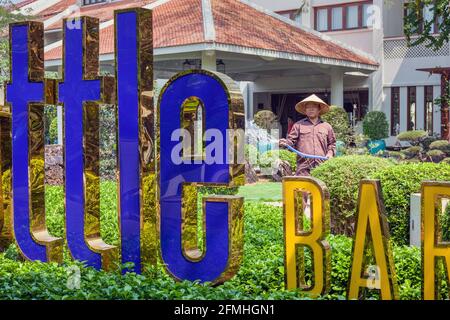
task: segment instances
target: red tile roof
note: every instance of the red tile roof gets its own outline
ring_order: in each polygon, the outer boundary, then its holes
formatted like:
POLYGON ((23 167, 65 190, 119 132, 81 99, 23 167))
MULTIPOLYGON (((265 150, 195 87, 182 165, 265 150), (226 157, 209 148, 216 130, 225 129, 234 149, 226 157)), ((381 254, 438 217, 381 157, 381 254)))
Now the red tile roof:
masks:
MULTIPOLYGON (((210 0, 211 4, 215 30, 215 43, 268 50, 331 59, 340 60, 369 65, 378 65, 373 60, 358 54, 333 42, 325 40, 317 35, 289 24, 237 0, 210 0)), ((211 40, 205 40, 202 7, 202 0, 171 0, 153 9, 154 47, 161 48, 211 42, 211 40)), ((88 11, 82 11, 82 15, 98 16, 102 21, 112 19, 113 13, 118 7, 133 7, 144 2, 149 3, 154 1, 135 1, 125 0, 121 2, 94 6, 88 11)), ((100 54, 113 53, 114 49, 114 28, 110 26, 101 30, 100 37, 100 54)), ((62 53, 61 46, 45 53, 45 60, 51 60, 60 59, 62 53)))
MULTIPOLYGON (((113 19, 115 10, 137 7, 142 7, 146 5, 156 1, 157 0, 124 0, 108 3, 103 3, 85 6, 81 7, 79 12, 76 12, 66 17, 69 18, 80 15, 93 17, 97 18, 102 22, 107 21, 113 19)), ((61 12, 71 5, 74 0, 62 1, 69 4, 64 8, 58 4, 55 8, 50 8, 44 11, 44 14, 48 20, 48 17, 61 12)), ((61 29, 61 23, 60 21, 47 27, 46 30, 61 29)), ((42 17, 42 13, 40 16, 42 17)))
POLYGON ((247 5, 239 1, 233 0, 211 0, 216 31, 216 42, 220 43, 278 51, 342 60, 346 60, 358 62, 366 64, 375 64, 372 60, 360 56, 332 42, 323 40, 317 36, 309 32, 286 23, 274 17, 270 16, 247 5))

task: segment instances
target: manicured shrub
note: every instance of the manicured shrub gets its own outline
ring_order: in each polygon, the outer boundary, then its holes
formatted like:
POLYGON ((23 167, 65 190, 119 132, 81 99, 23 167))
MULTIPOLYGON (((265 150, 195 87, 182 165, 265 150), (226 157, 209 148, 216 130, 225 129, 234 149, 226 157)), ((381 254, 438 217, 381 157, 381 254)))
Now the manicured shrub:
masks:
POLYGON ((116 176, 116 153, 117 149, 116 132, 117 125, 116 124, 116 107, 111 105, 104 105, 100 107, 100 114, 99 112, 100 120, 100 169, 102 178, 108 180, 115 180, 116 176))
POLYGON ((57 108, 54 106, 45 106, 44 109, 44 126, 45 124, 44 133, 45 139, 44 139, 46 144, 53 144, 57 143, 58 134, 57 129, 57 108))
POLYGON ((445 156, 450 156, 450 143, 446 140, 439 140, 432 143, 431 143, 429 148, 432 150, 438 150, 443 152, 445 156))
POLYGON ((263 168, 268 168, 272 166, 275 161, 279 158, 280 160, 287 161, 291 167, 294 172, 295 172, 296 168, 296 164, 297 158, 296 154, 290 151, 282 149, 275 151, 268 151, 264 153, 260 156, 260 166, 263 168))
POLYGON ((439 162, 445 158, 445 153, 443 151, 435 149, 436 150, 431 150, 427 152, 427 156, 430 157, 433 162, 439 162))
POLYGON ((336 135, 337 140, 343 141, 345 144, 349 144, 350 134, 350 125, 347 113, 344 108, 336 106, 331 106, 330 111, 322 116, 321 115, 322 120, 326 121, 332 126, 334 131, 336 135))
MULTIPOLYGON (((200 284, 187 281, 176 282, 165 273, 161 265, 150 268, 142 275, 131 273, 124 274, 104 272, 85 267, 81 263, 70 261, 67 254, 63 265, 59 266, 53 263, 27 262, 19 261, 17 251, 13 245, 4 254, 0 254, 0 299, 13 300, 19 299, 52 300, 61 300, 74 299, 78 300, 97 299, 195 300, 201 299, 214 300, 309 299, 307 295, 300 293, 296 290, 288 291, 283 287, 285 274, 284 261, 283 215, 281 208, 255 203, 246 203, 244 219, 245 225, 244 259, 238 274, 231 280, 222 285, 214 287, 207 284, 200 284), (68 284, 75 268, 80 268, 80 288, 71 288, 68 284)), ((393 246, 393 252, 395 265, 401 299, 420 299, 421 277, 421 253, 419 248, 393 246)), ((318 299, 345 299, 352 256, 352 239, 342 236, 331 236, 327 239, 330 244, 332 264, 331 273, 331 293, 318 299)), ((51 225, 51 231, 59 236, 63 234, 63 216, 60 187, 52 187, 47 196, 47 204, 51 205, 51 219, 58 217, 58 222, 51 225)), ((107 204, 101 207, 101 221, 117 220, 115 209, 116 196, 101 198, 107 204)), ((102 228, 102 236, 114 243, 108 234, 117 233, 116 225, 107 223, 108 233, 102 228)), ((110 193, 114 193, 115 187, 112 183, 104 183, 103 188, 110 193)), ((370 290, 365 298, 378 298, 377 290, 370 290)), ((307 268, 306 283, 311 284, 311 271, 307 268)), ((306 266, 311 267, 311 257, 308 253, 305 258, 306 266)), ((442 293, 447 289, 443 286, 442 293)))
POLYGON ((345 156, 331 159, 327 161, 312 171, 312 176, 321 180, 326 184, 330 193, 331 223, 332 232, 336 234, 345 234, 349 235, 353 234, 354 221, 357 204, 357 200, 360 180, 368 177, 375 172, 384 168, 387 168, 393 165, 392 161, 387 159, 370 156, 345 156))
POLYGON ((417 130, 413 131, 408 131, 400 133, 397 137, 397 140, 410 142, 411 144, 416 145, 419 143, 428 136, 428 132, 421 130, 417 130))
POLYGON ((57 117, 54 117, 51 121, 48 131, 48 139, 47 143, 50 144, 57 144, 58 142, 58 128, 57 117))
POLYGON ((401 151, 405 156, 406 158, 410 159, 416 157, 417 157, 423 152, 423 148, 419 146, 412 146, 408 148, 401 151))
POLYGON ((406 163, 395 166, 392 166, 372 173, 370 177, 381 181, 385 206, 389 221, 391 237, 397 244, 404 245, 409 244, 410 199, 411 193, 420 193, 421 182, 427 180, 446 181, 450 181, 450 166, 447 164, 421 163, 406 163))
POLYGON ((386 153, 388 157, 398 160, 398 161, 403 160, 406 158, 405 154, 401 152, 397 151, 389 151, 386 153))
POLYGON ((368 136, 372 140, 380 140, 389 137, 389 125, 384 112, 376 111, 370 111, 365 117, 363 121, 363 131, 364 135, 368 136))
POLYGON ((439 141, 435 141, 430 144, 429 148, 432 149, 444 150, 448 148, 450 145, 450 143, 446 140, 437 140, 439 141))

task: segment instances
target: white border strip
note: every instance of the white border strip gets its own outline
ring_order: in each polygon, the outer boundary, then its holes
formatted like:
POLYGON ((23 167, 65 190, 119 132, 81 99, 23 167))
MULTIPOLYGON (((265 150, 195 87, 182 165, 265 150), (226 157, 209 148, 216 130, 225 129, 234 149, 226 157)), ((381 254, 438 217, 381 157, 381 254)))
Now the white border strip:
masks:
POLYGON ((214 21, 211 2, 210 0, 202 0, 202 7, 203 25, 205 41, 215 41, 216 39, 216 34, 214 21))
MULTIPOLYGON (((377 66, 330 58, 304 55, 292 53, 254 48, 244 47, 234 45, 215 43, 203 43, 201 44, 197 44, 182 46, 177 46, 162 48, 155 48, 154 51, 155 61, 160 61, 162 60, 161 56, 197 52, 212 50, 239 54, 273 58, 280 59, 318 64, 351 68, 371 72, 378 70, 377 66)), ((61 59, 55 60, 45 60, 45 67, 57 66, 61 65, 61 59)), ((114 61, 114 54, 106 54, 100 55, 100 61, 114 61)))

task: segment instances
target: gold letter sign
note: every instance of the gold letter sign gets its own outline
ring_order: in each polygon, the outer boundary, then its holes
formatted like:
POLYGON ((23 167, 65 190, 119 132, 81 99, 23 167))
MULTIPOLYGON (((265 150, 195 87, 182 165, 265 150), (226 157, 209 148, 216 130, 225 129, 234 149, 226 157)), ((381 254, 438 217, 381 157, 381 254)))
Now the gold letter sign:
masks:
POLYGON ((439 223, 439 215, 442 208, 442 198, 450 198, 450 182, 423 182, 422 185, 422 242, 422 247, 423 265, 422 269, 423 275, 422 294, 424 300, 431 300, 439 298, 439 264, 443 262, 447 273, 447 288, 450 288, 450 243, 442 241, 439 223))
POLYGON ((360 184, 360 188, 355 236, 353 247, 353 260, 351 270, 351 275, 349 285, 348 299, 358 299, 360 287, 381 290, 381 298, 384 300, 398 299, 398 293, 392 253, 389 242, 389 234, 387 222, 384 212, 384 207, 381 195, 381 189, 379 181, 369 180, 363 180, 360 184), (370 236, 376 264, 375 266, 368 266, 365 260, 365 249, 371 246, 365 247, 367 236, 370 236), (369 271, 363 274, 362 268, 369 271))
POLYGON ((318 295, 325 294, 329 291, 330 285, 330 248, 328 243, 325 239, 329 232, 329 194, 324 184, 320 181, 312 178, 304 177, 289 177, 283 179, 284 215, 285 255, 285 273, 286 289, 300 288, 313 295, 318 295), (310 232, 304 231, 303 224, 304 213, 303 208, 303 192, 311 194, 311 212, 312 226, 310 232), (311 249, 313 261, 313 284, 308 287, 305 280, 304 247, 308 247, 311 249))

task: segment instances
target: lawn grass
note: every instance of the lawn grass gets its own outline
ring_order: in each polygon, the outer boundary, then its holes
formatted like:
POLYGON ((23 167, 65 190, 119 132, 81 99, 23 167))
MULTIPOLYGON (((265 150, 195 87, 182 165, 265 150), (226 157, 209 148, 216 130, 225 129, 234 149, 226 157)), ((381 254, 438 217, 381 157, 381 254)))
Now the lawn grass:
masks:
POLYGON ((244 196, 246 201, 250 201, 273 202, 278 202, 282 200, 282 184, 275 182, 263 182, 259 183, 243 186, 239 188, 238 196, 244 196))

